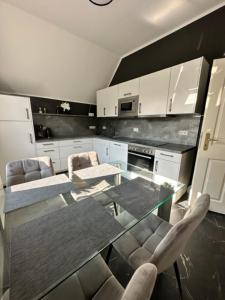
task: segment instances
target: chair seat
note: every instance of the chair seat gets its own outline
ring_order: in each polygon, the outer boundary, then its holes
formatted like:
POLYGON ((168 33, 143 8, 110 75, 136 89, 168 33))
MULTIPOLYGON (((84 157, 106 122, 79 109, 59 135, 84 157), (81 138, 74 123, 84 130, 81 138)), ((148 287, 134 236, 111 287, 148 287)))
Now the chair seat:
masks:
MULTIPOLYGON (((145 262, 150 262, 153 254, 156 248, 162 240, 172 227, 172 225, 162 219, 154 214, 150 214, 147 218, 144 219, 136 225, 128 232, 122 236, 113 244, 115 248, 121 255, 131 266, 132 268, 136 269, 145 262)), ((124 211, 117 218, 121 225, 127 227, 134 219, 128 212, 124 211)))

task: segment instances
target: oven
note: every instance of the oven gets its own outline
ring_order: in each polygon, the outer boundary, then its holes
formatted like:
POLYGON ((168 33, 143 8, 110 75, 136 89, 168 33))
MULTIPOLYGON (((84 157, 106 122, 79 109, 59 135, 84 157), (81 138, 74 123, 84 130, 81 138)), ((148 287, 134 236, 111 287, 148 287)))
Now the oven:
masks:
POLYGON ((118 102, 118 113, 119 117, 131 117, 138 116, 138 107, 139 97, 137 96, 132 96, 134 97, 130 97, 119 99, 118 102))
POLYGON ((128 151, 128 163, 131 165, 142 168, 142 169, 146 169, 153 172, 154 164, 154 155, 153 153, 149 154, 137 152, 130 149, 128 151))

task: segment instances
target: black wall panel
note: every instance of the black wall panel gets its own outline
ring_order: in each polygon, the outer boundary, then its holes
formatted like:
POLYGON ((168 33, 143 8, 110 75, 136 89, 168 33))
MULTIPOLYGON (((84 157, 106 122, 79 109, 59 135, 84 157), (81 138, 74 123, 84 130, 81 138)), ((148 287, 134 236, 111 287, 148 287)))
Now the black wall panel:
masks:
POLYGON ((200 19, 173 33, 150 45, 122 59, 122 60, 117 70, 111 83, 111 85, 116 84, 162 69, 202 56, 205 56, 209 63, 211 64, 213 59, 218 58, 225 57, 225 5, 223 7, 200 19))

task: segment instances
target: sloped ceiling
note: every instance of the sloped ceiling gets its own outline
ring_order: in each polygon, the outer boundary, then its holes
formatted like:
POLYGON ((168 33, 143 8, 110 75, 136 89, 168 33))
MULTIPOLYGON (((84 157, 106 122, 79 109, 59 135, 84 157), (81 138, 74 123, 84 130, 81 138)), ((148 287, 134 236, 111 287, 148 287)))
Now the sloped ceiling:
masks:
POLYGON ((95 91, 101 88, 106 87, 110 80, 121 56, 132 50, 158 38, 199 16, 215 9, 225 4, 222 0, 115 0, 107 7, 99 7, 92 4, 87 0, 0 0, 0 38, 1 42, 0 55, 0 91, 13 92, 23 94, 93 103, 95 102, 95 91))
POLYGON ((84 39, 76 36, 61 28, 25 12, 13 6, 0 1, 0 90, 2 92, 30 95, 89 103, 96 103, 96 90, 106 87, 108 84, 119 59, 119 55, 112 52, 84 39))
POLYGON ((153 40, 198 16, 214 8, 218 5, 221 5, 225 2, 221 0, 113 0, 111 4, 107 6, 101 7, 93 5, 89 0, 5 0, 5 1, 23 9, 32 14, 49 21, 72 33, 95 43, 111 51, 122 55, 147 42, 153 40))

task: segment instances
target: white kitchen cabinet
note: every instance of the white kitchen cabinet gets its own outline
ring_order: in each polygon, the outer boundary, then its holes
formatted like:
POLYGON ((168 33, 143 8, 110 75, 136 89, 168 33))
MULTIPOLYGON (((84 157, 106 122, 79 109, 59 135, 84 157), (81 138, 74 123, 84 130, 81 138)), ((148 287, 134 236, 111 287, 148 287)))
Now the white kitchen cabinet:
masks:
POLYGON ((3 180, 3 183, 5 183, 5 170, 7 162, 21 159, 35 157, 35 140, 33 128, 33 122, 5 121, 0 121, 0 174, 3 180))
POLYGON ((94 139, 93 147, 95 152, 97 152, 100 163, 108 163, 109 161, 109 151, 110 141, 101 139, 94 139))
POLYGON ((185 114, 202 113, 203 105, 205 97, 205 92, 207 81, 209 65, 203 57, 202 57, 171 67, 171 76, 170 80, 168 101, 167 108, 167 114, 185 114))
POLYGON ((170 76, 170 68, 153 73, 149 74, 140 78, 140 83, 139 110, 138 114, 139 116, 162 115, 166 115, 167 109, 168 92, 169 88, 170 76))
POLYGON ((119 84, 118 87, 118 98, 124 98, 139 95, 139 84, 140 80, 139 78, 135 78, 135 79, 130 80, 119 84))
POLYGON ((109 161, 111 162, 115 162, 120 161, 124 163, 125 165, 127 164, 128 156, 128 146, 127 144, 114 141, 110 141, 109 154, 109 161))
POLYGON ((28 122, 32 121, 32 115, 30 102, 30 98, 28 97, 13 96, 9 95, 5 95, 1 94, 0 97, 0 120, 3 121, 28 121, 28 122))
POLYGON ((154 168, 153 170, 154 174, 164 176, 164 177, 178 181, 186 185, 186 188, 189 183, 192 172, 193 164, 194 164, 195 150, 191 150, 186 152, 182 154, 180 153, 176 153, 168 151, 160 150, 156 150, 155 153, 154 168))
POLYGON ((118 85, 116 85, 97 91, 97 117, 113 117, 118 116, 118 85))

